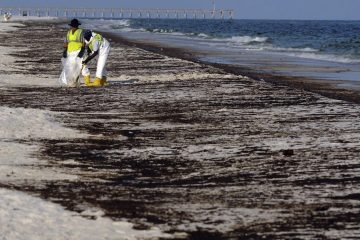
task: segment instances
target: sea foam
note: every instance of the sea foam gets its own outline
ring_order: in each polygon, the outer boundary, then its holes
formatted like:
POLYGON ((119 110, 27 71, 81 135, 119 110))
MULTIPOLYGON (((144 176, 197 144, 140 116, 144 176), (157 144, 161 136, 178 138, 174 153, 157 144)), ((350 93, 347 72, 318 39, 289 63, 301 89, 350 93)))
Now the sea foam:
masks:
POLYGON ((235 36, 230 38, 224 39, 226 41, 238 43, 242 44, 259 43, 264 43, 271 42, 271 39, 267 37, 263 37, 255 36, 256 37, 250 36, 235 36))

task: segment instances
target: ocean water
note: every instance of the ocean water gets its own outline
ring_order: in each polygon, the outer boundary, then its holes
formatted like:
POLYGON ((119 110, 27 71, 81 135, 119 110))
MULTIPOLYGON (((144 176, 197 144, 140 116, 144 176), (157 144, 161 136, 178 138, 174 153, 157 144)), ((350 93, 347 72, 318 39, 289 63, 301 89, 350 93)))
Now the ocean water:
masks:
POLYGON ((138 19, 125 22, 128 27, 148 32, 157 33, 161 33, 187 36, 191 38, 196 38, 227 42, 231 47, 238 47, 250 50, 266 50, 275 52, 286 53, 301 57, 305 57, 340 62, 360 62, 360 21, 351 22, 335 21, 294 21, 234 20, 230 21, 216 20, 153 20, 138 19))
POLYGON ((131 39, 154 42, 168 46, 179 47, 196 53, 199 59, 206 61, 250 67, 258 71, 320 79, 346 81, 346 86, 357 87, 360 82, 360 21, 317 21, 283 20, 204 20, 182 19, 133 19, 93 20, 88 19, 85 24, 90 28, 114 32, 131 39))

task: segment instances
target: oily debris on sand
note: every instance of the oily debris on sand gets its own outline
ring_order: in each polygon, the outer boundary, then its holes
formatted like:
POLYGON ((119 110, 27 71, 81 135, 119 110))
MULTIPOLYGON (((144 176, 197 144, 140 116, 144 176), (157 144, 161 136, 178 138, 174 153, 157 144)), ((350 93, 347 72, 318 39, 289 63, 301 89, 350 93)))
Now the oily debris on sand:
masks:
MULTIPOLYGON (((82 212, 89 206, 100 208, 111 219, 129 219, 139 230, 156 226, 169 233, 186 231, 187 235, 176 235, 191 239, 352 239, 360 236, 360 197, 359 158, 360 144, 359 123, 360 110, 357 104, 330 99, 312 93, 283 86, 279 86, 228 74, 220 69, 141 50, 112 40, 112 49, 108 65, 110 84, 104 88, 69 88, 30 86, 4 87, 0 89, 1 106, 41 109, 60 113, 56 119, 67 127, 79 130, 89 135, 81 138, 27 138, 18 141, 24 144, 39 145, 41 149, 32 155, 44 161, 40 168, 55 168, 79 177, 71 180, 57 181, 48 180, 4 181, 0 186, 26 191, 62 205, 71 210, 82 212)), ((25 49, 9 54, 18 58, 15 69, 9 70, 6 74, 47 75, 50 82, 58 79, 62 40, 54 29, 58 29, 60 25, 34 22, 0 37, 5 46, 15 46, 25 49), (31 50, 23 40, 24 34, 29 39, 31 50)))

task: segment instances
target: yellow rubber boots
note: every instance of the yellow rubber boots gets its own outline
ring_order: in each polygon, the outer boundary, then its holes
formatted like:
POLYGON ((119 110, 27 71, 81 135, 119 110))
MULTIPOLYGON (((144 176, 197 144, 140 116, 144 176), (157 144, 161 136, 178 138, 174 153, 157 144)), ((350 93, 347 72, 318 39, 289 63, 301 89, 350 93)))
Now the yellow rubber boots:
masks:
POLYGON ((107 83, 107 79, 106 77, 100 78, 96 77, 93 83, 92 81, 91 83, 90 76, 85 76, 84 79, 85 85, 91 87, 98 87, 103 86, 107 83))
POLYGON ((89 76, 84 76, 84 82, 86 86, 91 86, 92 82, 91 84, 90 74, 89 76))
POLYGON ((101 84, 102 86, 107 85, 107 77, 105 76, 103 76, 101 80, 101 84))
POLYGON ((91 86, 92 86, 96 87, 103 86, 101 81, 103 80, 101 79, 97 77, 96 77, 94 81, 91 86))

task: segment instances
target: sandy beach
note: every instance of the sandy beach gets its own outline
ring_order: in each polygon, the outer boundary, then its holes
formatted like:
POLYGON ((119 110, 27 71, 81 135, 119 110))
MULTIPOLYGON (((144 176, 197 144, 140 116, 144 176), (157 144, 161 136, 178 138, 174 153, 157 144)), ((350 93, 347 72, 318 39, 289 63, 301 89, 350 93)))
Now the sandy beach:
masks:
MULTIPOLYGON (((61 88, 58 82, 63 41, 67 29, 64 21, 47 19, 40 21, 1 23, 0 97, 2 114, 0 118, 0 230, 8 240, 17 235, 18 239, 100 239, 356 239, 360 234, 360 187, 359 183, 360 131, 360 109, 358 103, 331 98, 305 90, 311 88, 311 82, 306 82, 307 89, 272 78, 272 83, 245 77, 243 72, 193 61, 190 55, 177 49, 154 47, 149 44, 136 43, 105 34, 112 46, 108 65, 109 85, 102 88, 61 88), (31 204, 33 213, 27 211, 26 203, 31 204), (17 227, 20 222, 28 222, 23 228, 17 227), (46 229, 56 229, 51 236, 46 229), (44 234, 36 236, 36 229, 44 234), (3 220, 13 218, 11 222, 3 220)), ((96 67, 93 62, 90 68, 93 75, 96 67)))

